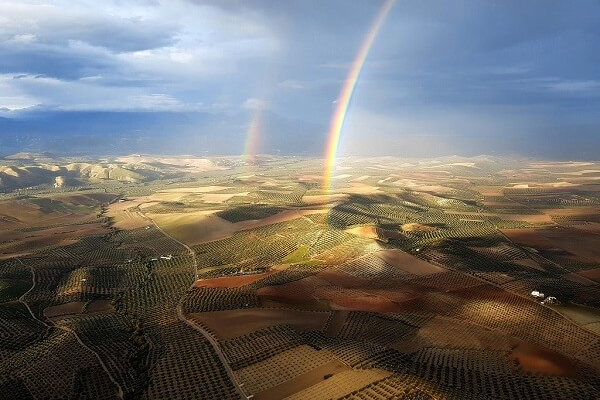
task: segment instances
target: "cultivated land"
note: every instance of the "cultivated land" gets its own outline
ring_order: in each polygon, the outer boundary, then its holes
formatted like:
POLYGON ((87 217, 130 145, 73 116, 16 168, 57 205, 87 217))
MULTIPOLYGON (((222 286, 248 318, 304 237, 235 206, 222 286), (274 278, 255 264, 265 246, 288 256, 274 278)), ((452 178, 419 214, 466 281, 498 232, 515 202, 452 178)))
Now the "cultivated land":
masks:
POLYGON ((240 158, 126 156, 101 160, 50 158, 46 155, 0 159, 0 391, 14 399, 323 399, 597 399, 600 388, 600 162, 533 161, 486 157, 415 160, 389 158, 340 159, 331 190, 322 189, 323 161, 315 159, 260 156, 250 165, 240 158), (559 301, 543 304, 530 293, 536 290, 559 301))

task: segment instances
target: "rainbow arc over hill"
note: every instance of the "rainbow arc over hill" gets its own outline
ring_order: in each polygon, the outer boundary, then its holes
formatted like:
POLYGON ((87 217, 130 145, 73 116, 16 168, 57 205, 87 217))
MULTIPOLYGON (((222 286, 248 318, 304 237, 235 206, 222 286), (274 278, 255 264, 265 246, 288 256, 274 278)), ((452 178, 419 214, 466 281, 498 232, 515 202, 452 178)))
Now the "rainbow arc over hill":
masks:
POLYGON ((335 168, 338 148, 342 129, 347 115, 350 102, 359 77, 369 52, 378 34, 381 27, 395 2, 395 0, 386 0, 383 5, 372 24, 349 70, 343 86, 335 106, 330 122, 327 138, 325 157, 324 176, 324 188, 327 192, 332 190, 332 179, 335 168))

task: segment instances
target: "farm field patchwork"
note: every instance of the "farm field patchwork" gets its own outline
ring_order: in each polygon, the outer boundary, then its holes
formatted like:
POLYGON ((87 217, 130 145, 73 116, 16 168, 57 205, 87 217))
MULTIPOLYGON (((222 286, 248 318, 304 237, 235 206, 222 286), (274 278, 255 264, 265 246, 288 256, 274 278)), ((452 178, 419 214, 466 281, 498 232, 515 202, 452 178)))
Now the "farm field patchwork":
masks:
MULTIPOLYGON (((33 186, 21 184, 13 172, 10 186, 0 187, 0 390, 16 399, 158 399, 173 398, 278 400, 283 399, 594 399, 600 390, 600 189, 596 177, 600 162, 562 162, 486 157, 449 157, 432 160, 384 158, 344 158, 339 161, 328 189, 323 187, 322 160, 298 157, 258 156, 252 164, 239 157, 202 158, 186 157, 123 156, 108 160, 55 159, 47 178, 33 186), (54 174, 70 173, 64 184, 56 188, 54 174)), ((4 172, 47 168, 33 159, 0 159, 4 172)))

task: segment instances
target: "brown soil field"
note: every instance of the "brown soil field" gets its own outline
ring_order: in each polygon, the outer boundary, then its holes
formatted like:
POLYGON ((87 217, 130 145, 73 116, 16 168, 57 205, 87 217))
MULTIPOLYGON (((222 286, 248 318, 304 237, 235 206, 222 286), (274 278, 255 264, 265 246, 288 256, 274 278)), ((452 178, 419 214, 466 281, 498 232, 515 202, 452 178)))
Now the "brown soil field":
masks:
POLYGON ((96 206, 109 203, 114 200, 119 196, 114 194, 108 193, 84 193, 80 194, 61 195, 53 196, 52 199, 67 203, 90 206, 96 206))
POLYGON ((577 229, 567 228, 565 229, 541 229, 536 232, 542 236, 549 240, 554 246, 568 251, 578 256, 586 258, 600 264, 600 236, 598 235, 587 233, 584 231, 577 229))
POLYGON ((335 296, 331 301, 332 308, 336 309, 373 312, 382 313, 398 313, 402 311, 402 309, 399 304, 384 298, 377 296, 370 296, 366 294, 362 296, 351 293, 346 296, 335 296))
POLYGON ((232 276, 221 277, 209 279, 200 279, 194 282, 193 287, 209 287, 213 288, 220 287, 220 288, 227 287, 240 287, 254 282, 268 276, 276 272, 274 271, 272 272, 261 273, 255 274, 251 274, 232 276))
POLYGON ((586 223, 569 225, 569 227, 581 230, 595 234, 600 234, 600 223, 594 222, 584 222, 586 223))
MULTIPOLYGON (((423 291, 421 296, 399 303, 398 304, 402 312, 431 313, 443 315, 459 313, 465 315, 469 318, 473 315, 489 314, 489 310, 498 309, 506 309, 512 311, 513 307, 509 302, 510 298, 515 296, 503 290, 487 284, 478 284, 480 285, 471 286, 454 290, 444 290, 440 288, 433 290, 423 291), (477 302, 473 302, 473 299, 481 299, 477 302), (433 298, 428 295, 435 294, 433 298), (431 300, 435 297, 435 301, 431 300)), ((496 312, 491 315, 499 321, 510 323, 515 323, 514 316, 507 317, 508 313, 496 312)))
POLYGON ((395 250, 383 250, 375 252, 374 254, 385 262, 402 270, 417 275, 427 275, 447 271, 446 269, 434 265, 413 256, 412 255, 401 250, 393 249, 395 250))
POLYGON ((331 314, 327 312, 320 312, 286 309, 247 308, 245 309, 218 311, 199 313, 195 313, 188 315, 189 318, 203 325, 208 327, 217 334, 219 338, 224 340, 248 334, 257 330, 279 325, 289 325, 301 331, 312 330, 323 330, 331 314))
POLYGON ((73 225, 30 232, 26 232, 27 236, 15 239, 11 241, 0 242, 0 258, 28 254, 41 248, 51 246, 65 246, 77 242, 77 238, 95 235, 102 235, 111 231, 108 228, 99 224, 86 224, 82 225, 73 225))
POLYGON ((388 285, 388 288, 374 289, 361 289, 362 292, 369 295, 375 296, 397 303, 406 301, 422 296, 422 295, 416 287, 412 285, 404 285, 400 282, 396 284, 394 281, 394 283, 390 282, 388 285), (397 287, 398 289, 394 288, 397 287))
POLYGON ((322 279, 333 285, 340 286, 346 288, 359 288, 365 286, 369 281, 365 279, 362 279, 346 273, 338 269, 329 268, 317 274, 317 277, 322 279))
POLYGON ((0 231, 0 243, 5 242, 12 241, 17 239, 21 239, 29 235, 28 234, 28 233, 20 231, 19 231, 3 230, 5 231, 0 231))
POLYGON ((345 324, 350 311, 344 310, 338 310, 334 311, 327 325, 326 330, 326 334, 330 337, 335 337, 338 335, 345 324))
POLYGON ((63 304, 49 307, 45 308, 43 313, 45 317, 50 318, 64 315, 77 314, 82 313, 86 302, 70 302, 63 304))
POLYGON ((40 207, 32 203, 24 201, 5 201, 0 203, 0 229, 7 230, 27 226, 31 226, 34 222, 46 219, 45 214, 40 209, 40 207))
POLYGON ((306 278, 274 286, 268 286, 260 288, 256 292, 258 296, 279 302, 290 303, 300 302, 308 300, 316 299, 315 293, 318 288, 330 286, 329 282, 316 276, 310 276, 306 278))
POLYGON ((544 249, 553 248, 554 246, 552 242, 540 235, 539 235, 537 231, 533 229, 521 228, 516 229, 500 229, 503 235, 504 235, 511 241, 520 245, 531 247, 537 249, 544 249))
POLYGON ((399 308, 397 303, 409 300, 419 296, 419 291, 424 288, 414 285, 406 285, 401 282, 383 282, 377 283, 356 277, 334 269, 328 269, 316 275, 299 280, 279 285, 260 288, 257 292, 262 301, 268 304, 282 304, 288 307, 308 307, 311 301, 326 301, 331 309, 338 310, 348 310, 382 312, 397 312, 399 308), (386 287, 380 288, 370 288, 376 284, 386 287), (413 290, 405 290, 410 286, 413 290))
POLYGON ((255 394, 253 398, 255 400, 278 400, 286 398, 305 389, 309 388, 325 380, 325 376, 333 376, 344 371, 349 370, 349 366, 336 359, 324 364, 310 371, 295 377, 280 384, 263 391, 255 394))
POLYGON ((576 376, 576 370, 574 362, 570 359, 562 354, 547 348, 517 339, 512 339, 513 348, 510 354, 511 358, 520 365, 524 372, 544 375, 573 377, 576 376))
POLYGON ((586 286, 592 286, 597 284, 597 282, 585 277, 582 275, 578 273, 572 273, 568 274, 562 275, 563 278, 572 282, 580 284, 586 286))
POLYGON ((6 201, 0 202, 0 230, 9 230, 26 227, 41 227, 59 223, 64 225, 75 224, 89 221, 95 219, 95 213, 56 211, 50 211, 42 209, 39 205, 26 200, 20 200, 16 201, 6 201))
POLYGON ((593 280, 600 283, 600 268, 596 268, 596 269, 587 270, 583 271, 579 271, 578 274, 585 277, 586 278, 593 280))
POLYGON ((57 235, 63 238, 80 237, 99 235, 105 234, 109 232, 108 228, 100 223, 77 225, 67 225, 59 227, 41 230, 27 233, 34 234, 31 236, 42 236, 57 235))
POLYGON ((541 266, 535 261, 531 259, 521 259, 519 260, 507 261, 507 263, 515 264, 524 266, 532 268, 541 271, 545 271, 543 267, 541 266))
POLYGON ((263 296, 260 299, 261 306, 265 308, 270 308, 293 309, 315 311, 333 311, 329 301, 322 299, 294 300, 290 300, 284 299, 280 302, 277 298, 273 298, 273 299, 263 296))
POLYGON ((545 214, 560 216, 579 216, 596 215, 600 215, 600 208, 596 207, 573 207, 569 208, 550 208, 542 210, 545 214))

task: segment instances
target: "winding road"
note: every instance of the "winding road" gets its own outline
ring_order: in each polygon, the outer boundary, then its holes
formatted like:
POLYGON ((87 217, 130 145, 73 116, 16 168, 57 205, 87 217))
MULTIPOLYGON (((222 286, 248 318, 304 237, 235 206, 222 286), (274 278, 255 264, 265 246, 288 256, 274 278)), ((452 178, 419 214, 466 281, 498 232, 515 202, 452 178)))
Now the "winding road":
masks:
MULTIPOLYGON (((177 306, 177 318, 200 333, 210 343, 220 360, 236 390, 244 400, 253 397, 246 394, 242 388, 242 384, 240 384, 231 368, 226 356, 223 352, 216 338, 209 332, 199 325, 185 317, 182 307, 183 296, 177 306)), ((156 224, 156 222, 146 215, 141 210, 137 213, 148 221, 165 236, 169 238, 186 249, 192 259, 194 271, 194 283, 198 278, 198 268, 196 255, 192 248, 168 234, 156 224)), ((191 287, 193 287, 193 282, 191 287)))

